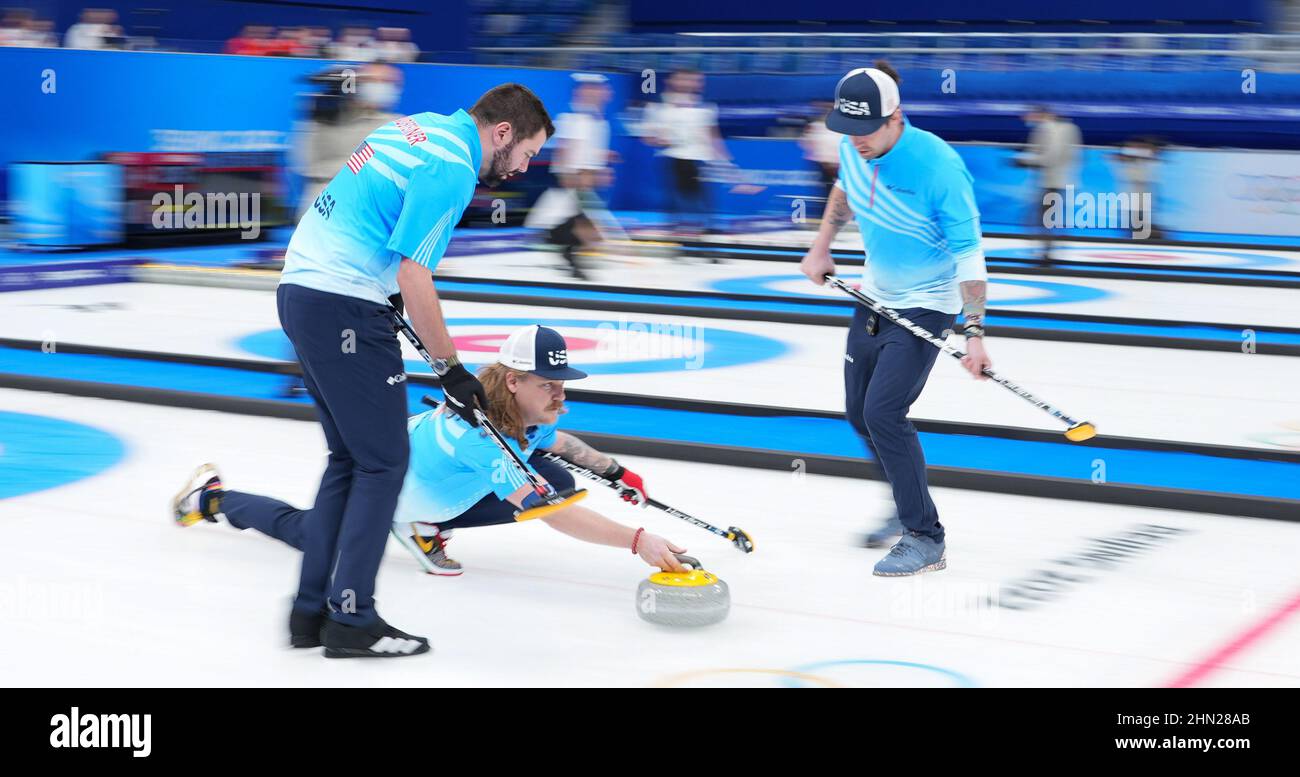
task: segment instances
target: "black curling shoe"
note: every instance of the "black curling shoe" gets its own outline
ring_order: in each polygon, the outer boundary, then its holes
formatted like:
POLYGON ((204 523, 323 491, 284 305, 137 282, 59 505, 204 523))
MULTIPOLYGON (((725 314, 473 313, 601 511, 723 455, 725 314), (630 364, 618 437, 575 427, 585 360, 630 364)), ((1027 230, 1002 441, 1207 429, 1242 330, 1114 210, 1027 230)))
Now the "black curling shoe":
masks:
POLYGON ((350 626, 327 619, 321 633, 321 640, 324 646, 324 656, 328 658, 384 657, 401 657, 421 654, 431 651, 427 638, 410 635, 391 626, 381 619, 365 627, 350 626))
POLYGON ((322 633, 326 620, 326 611, 323 610, 317 613, 307 613, 293 608, 290 615, 289 624, 292 648, 312 648, 322 646, 322 633))

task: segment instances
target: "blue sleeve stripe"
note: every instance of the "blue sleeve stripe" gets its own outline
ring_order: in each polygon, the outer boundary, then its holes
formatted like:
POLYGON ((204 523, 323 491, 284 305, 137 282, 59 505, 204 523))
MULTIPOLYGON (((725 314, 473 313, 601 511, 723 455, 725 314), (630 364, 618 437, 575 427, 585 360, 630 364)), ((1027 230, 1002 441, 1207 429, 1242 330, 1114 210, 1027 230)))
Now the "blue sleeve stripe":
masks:
POLYGON ((942 244, 933 225, 927 223, 924 228, 909 224, 890 213, 888 208, 878 207, 885 203, 879 199, 877 207, 870 207, 862 193, 863 183, 855 171, 848 170, 850 188, 845 190, 848 197, 853 204, 859 216, 899 234, 907 235, 937 248, 942 244))
POLYGON ((465 161, 472 166, 473 155, 465 142, 454 134, 440 128, 433 127, 425 128, 426 134, 430 140, 437 139, 447 141, 464 153, 463 154, 465 161))
POLYGON ((525 476, 513 462, 506 460, 503 453, 503 462, 506 466, 509 481, 512 486, 511 492, 523 486, 527 480, 525 476))
MULTIPOLYGON (((916 214, 904 207, 899 207, 898 199, 891 194, 886 187, 877 186, 875 194, 876 199, 875 206, 870 210, 879 210, 881 218, 889 218, 894 220, 900 228, 921 232, 930 240, 938 242, 941 238, 941 234, 936 226, 926 218, 916 214)), ((869 191, 869 186, 861 176, 854 180, 860 191, 864 190, 869 191)), ((850 175, 865 176, 858 171, 851 171, 850 175)))
POLYGON ((426 236, 409 258, 427 267, 432 256, 432 252, 440 241, 443 234, 450 224, 454 209, 448 209, 426 236))
POLYGON ((472 161, 465 159, 459 149, 445 139, 439 136, 430 136, 427 141, 416 146, 415 150, 426 156, 429 160, 441 159, 444 153, 452 155, 458 160, 465 162, 469 169, 473 169, 472 161))
POLYGON ((892 223, 882 219, 870 211, 866 211, 860 218, 897 234, 905 236, 916 240, 936 250, 944 250, 943 244, 928 238, 919 236, 911 232, 899 228, 892 223))
POLYGON ((895 233, 918 241, 937 250, 942 250, 942 243, 929 235, 914 229, 901 226, 890 220, 876 209, 866 207, 866 204, 861 197, 845 190, 847 197, 854 206, 855 212, 859 218, 895 233))
MULTIPOLYGON (((941 230, 927 217, 916 212, 886 187, 877 187, 875 193, 876 203, 873 209, 880 209, 884 215, 896 220, 900 226, 921 230, 929 234, 934 241, 942 242, 943 235, 941 230)), ((850 152, 851 146, 841 146, 841 178, 846 171, 853 179, 852 184, 862 190, 869 190, 870 185, 866 181, 865 165, 860 158, 850 152)))
POLYGON ((878 202, 898 211, 902 214, 901 219, 905 221, 909 219, 918 227, 922 226, 937 230, 933 222, 927 217, 917 213, 910 208, 896 195, 886 187, 878 187, 876 194, 878 202))
POLYGON ((430 142, 421 147, 421 150, 429 153, 433 157, 459 165, 463 167, 474 175, 475 180, 477 180, 477 172, 470 163, 456 153, 440 145, 430 142))
POLYGON ((414 146, 410 145, 402 134, 395 129, 383 128, 373 133, 370 137, 373 142, 381 141, 395 145, 423 158, 426 163, 436 158, 462 166, 473 173, 477 180, 477 172, 467 158, 452 148, 450 144, 445 144, 442 135, 428 135, 430 128, 424 128, 428 136, 427 140, 414 146))
POLYGON ((876 196, 878 200, 884 200, 893 205, 902 214, 903 218, 913 220, 918 226, 931 224, 928 217, 913 210, 909 207, 891 191, 886 187, 878 187, 876 191, 876 196))
POLYGON ((398 144, 386 139, 372 139, 370 142, 372 147, 377 153, 381 153, 395 164, 402 167, 401 173, 409 177, 414 168, 423 164, 427 160, 409 150, 405 143, 398 144))
POLYGON ((376 173, 394 183, 400 191, 405 191, 408 185, 408 179, 391 168, 383 161, 376 157, 370 159, 366 167, 371 169, 376 173))
POLYGON ((883 187, 878 187, 876 191, 876 198, 874 210, 879 217, 892 220, 902 228, 918 231, 928 240, 937 245, 943 242, 943 232, 936 223, 927 219, 911 220, 904 214, 899 214, 895 205, 896 200, 892 202, 883 187))
POLYGON ((412 167, 425 165, 443 158, 440 152, 434 152, 432 148, 439 148, 461 160, 461 155, 456 149, 439 137, 433 137, 413 146, 408 143, 400 134, 385 134, 377 136, 371 135, 371 142, 380 142, 392 148, 400 150, 409 160, 407 164, 412 167))

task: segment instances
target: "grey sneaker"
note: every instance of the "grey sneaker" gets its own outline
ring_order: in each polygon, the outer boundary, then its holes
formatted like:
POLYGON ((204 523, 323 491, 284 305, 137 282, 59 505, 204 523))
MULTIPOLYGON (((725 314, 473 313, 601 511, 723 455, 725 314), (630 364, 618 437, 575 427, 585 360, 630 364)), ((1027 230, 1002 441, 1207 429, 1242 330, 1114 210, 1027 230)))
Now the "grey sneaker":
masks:
POLYGON ((398 541, 411 552, 427 573, 442 576, 456 576, 462 574, 463 569, 460 563, 446 555, 446 546, 451 536, 451 530, 440 530, 437 525, 425 523, 409 523, 409 532, 399 530, 395 524, 390 531, 398 541))
POLYGON ((945 543, 935 541, 927 537, 909 532, 903 535, 886 556, 875 565, 873 574, 877 576, 908 576, 930 571, 937 571, 946 568, 945 543))
POLYGON ((863 544, 867 548, 881 548, 894 541, 906 531, 896 512, 889 519, 885 520, 881 526, 865 535, 863 544))

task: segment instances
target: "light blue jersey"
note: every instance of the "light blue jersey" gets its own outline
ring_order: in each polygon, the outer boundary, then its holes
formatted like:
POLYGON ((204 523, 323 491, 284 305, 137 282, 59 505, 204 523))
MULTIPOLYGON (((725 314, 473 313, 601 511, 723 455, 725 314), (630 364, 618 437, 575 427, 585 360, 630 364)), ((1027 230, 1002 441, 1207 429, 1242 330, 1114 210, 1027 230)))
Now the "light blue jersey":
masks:
POLYGON ((954 315, 962 310, 959 282, 987 279, 979 219, 970 174, 957 152, 938 136, 905 123, 905 127, 894 147, 882 157, 864 161, 847 135, 841 140, 839 181, 835 185, 844 190, 860 228, 867 258, 862 291, 890 308, 921 307, 954 315))
MULTIPOLYGON (((490 493, 503 500, 529 482, 482 429, 472 427, 457 415, 434 409, 409 418, 410 455, 409 464, 394 519, 396 523, 421 522, 437 523, 460 515, 490 493)), ((522 450, 513 438, 507 442, 525 461, 536 450, 549 448, 556 443, 556 424, 529 427, 526 435, 528 443, 522 450)))
POLYGON ((396 279, 402 256, 433 269, 444 254, 453 230, 473 196, 483 153, 473 118, 463 109, 449 116, 428 112, 407 116, 382 126, 368 135, 302 218, 289 241, 281 282, 381 303, 398 291, 396 279))

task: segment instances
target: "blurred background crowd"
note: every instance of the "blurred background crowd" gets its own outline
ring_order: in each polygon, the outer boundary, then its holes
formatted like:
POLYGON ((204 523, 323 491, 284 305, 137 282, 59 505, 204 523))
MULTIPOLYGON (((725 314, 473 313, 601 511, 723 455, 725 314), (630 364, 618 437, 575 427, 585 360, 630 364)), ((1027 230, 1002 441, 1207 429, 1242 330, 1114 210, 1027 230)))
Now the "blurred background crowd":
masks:
POLYGON ((89 50, 181 51, 266 56, 278 56, 337 59, 355 62, 416 62, 421 54, 419 48, 411 39, 411 31, 405 27, 393 26, 369 27, 363 24, 340 26, 336 33, 326 26, 253 24, 243 25, 234 35, 223 42, 218 41, 159 37, 159 24, 139 21, 129 25, 130 31, 120 23, 119 11, 114 8, 83 8, 61 34, 51 18, 43 18, 33 8, 7 8, 0 23, 0 46, 83 49, 89 50))
MULTIPOLYGON (((48 138, 40 130, 75 114, 74 103, 19 102, 0 163, 110 161, 124 166, 126 202, 178 177, 181 163, 141 155, 192 152, 187 178, 257 189, 278 206, 263 211, 268 225, 289 224, 369 129, 402 113, 455 110, 478 85, 519 79, 541 93, 554 113, 578 116, 547 150, 538 173, 482 195, 467 219, 490 225, 489 203, 505 198, 509 225, 522 224, 545 189, 565 189, 620 223, 599 231, 646 226, 689 238, 762 217, 783 220, 816 205, 836 174, 838 137, 821 127, 836 80, 847 71, 885 61, 900 81, 907 119, 957 144, 977 182, 986 231, 1023 235, 1039 232, 1047 193, 1130 191, 1152 196, 1156 238, 1188 239, 1237 232, 1275 237, 1300 232, 1291 223, 1300 213, 1293 158, 1190 153, 1232 149, 1278 152, 1300 148, 1300 0, 1244 0, 1233 4, 1168 0, 1101 0, 1071 14, 1024 0, 996 0, 974 6, 943 0, 861 13, 828 0, 809 0, 798 7, 731 0, 702 4, 671 0, 555 0, 540 6, 521 0, 484 0, 431 4, 408 0, 321 1, 311 9, 273 2, 125 0, 90 9, 57 0, 34 0, 0 13, 0 44, 12 49, 123 50, 103 57, 177 57, 182 52, 243 56, 184 65, 178 59, 88 61, 71 51, 63 82, 81 67, 126 83, 105 107, 116 114, 98 137, 48 138), (199 83, 185 96, 153 102, 143 84, 161 72, 188 73, 199 83), (1187 198, 1186 191, 1217 189, 1221 198, 1187 198), (604 96, 591 99, 591 76, 600 76, 604 96), (595 145, 598 152, 575 156, 572 149, 595 145), (300 63, 281 68, 264 57, 300 63)), ((16 204, 17 181, 42 171, 8 169, 0 179, 8 223, 41 207, 16 204)), ((528 223, 554 235, 554 220, 570 207, 553 195, 528 223)), ((114 238, 129 240, 152 232, 129 220, 114 238)), ((31 230, 10 226, 11 240, 32 246, 31 230)), ((1106 224, 1075 228, 1104 234, 1106 224)))

